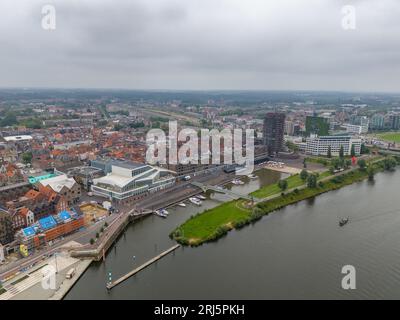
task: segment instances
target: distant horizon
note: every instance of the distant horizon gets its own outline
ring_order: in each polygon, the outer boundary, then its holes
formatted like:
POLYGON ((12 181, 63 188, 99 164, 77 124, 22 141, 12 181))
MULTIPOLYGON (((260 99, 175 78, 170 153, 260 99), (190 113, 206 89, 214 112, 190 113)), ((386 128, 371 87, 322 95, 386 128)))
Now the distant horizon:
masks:
POLYGON ((231 92, 238 93, 242 92, 255 93, 281 92, 294 93, 299 93, 303 92, 308 93, 334 93, 357 94, 389 94, 400 95, 400 91, 397 92, 393 91, 384 91, 340 90, 332 90, 324 89, 326 90, 312 89, 164 89, 160 88, 156 89, 150 88, 138 89, 134 88, 98 87, 45 87, 47 86, 39 87, 31 86, 11 87, 1 86, 0 91, 9 90, 34 90, 41 91, 48 90, 52 91, 63 90, 70 90, 93 91, 116 91, 139 92, 172 92, 176 93, 183 92, 194 92, 198 93, 205 92, 231 92))

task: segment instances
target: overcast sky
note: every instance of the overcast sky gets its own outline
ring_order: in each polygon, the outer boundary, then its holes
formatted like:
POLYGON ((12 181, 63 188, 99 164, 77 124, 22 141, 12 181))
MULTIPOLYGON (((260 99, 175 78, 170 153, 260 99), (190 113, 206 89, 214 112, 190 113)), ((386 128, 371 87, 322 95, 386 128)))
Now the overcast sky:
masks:
POLYGON ((62 87, 152 89, 252 89, 271 90, 302 89, 306 90, 387 91, 399 92, 400 64, 400 0, 176 0, 0 0, 0 87, 62 87), (50 31, 42 29, 42 7, 46 4, 53 4, 56 10, 56 30, 50 31), (346 30, 342 28, 343 5, 354 5, 356 9, 356 30, 346 30))

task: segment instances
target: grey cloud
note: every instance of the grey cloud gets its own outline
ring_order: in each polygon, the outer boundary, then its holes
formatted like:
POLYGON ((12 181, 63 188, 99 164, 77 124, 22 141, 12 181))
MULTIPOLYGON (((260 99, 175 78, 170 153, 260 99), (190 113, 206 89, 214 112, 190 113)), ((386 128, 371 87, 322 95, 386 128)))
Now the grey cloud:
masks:
POLYGON ((398 39, 400 32, 400 2, 393 0, 338 1, 334 0, 283 0, 277 1, 255 0, 76 0, 56 0, 50 1, 28 0, 1 0, 0 11, 9 13, 5 19, 0 19, 0 86, 112 87, 150 89, 300 89, 397 91, 396 75, 400 70, 400 46, 398 39), (40 26, 40 6, 53 2, 57 11, 57 29, 51 32, 42 30, 40 26), (341 28, 341 7, 349 4, 355 5, 357 10, 357 30, 345 31, 341 28))

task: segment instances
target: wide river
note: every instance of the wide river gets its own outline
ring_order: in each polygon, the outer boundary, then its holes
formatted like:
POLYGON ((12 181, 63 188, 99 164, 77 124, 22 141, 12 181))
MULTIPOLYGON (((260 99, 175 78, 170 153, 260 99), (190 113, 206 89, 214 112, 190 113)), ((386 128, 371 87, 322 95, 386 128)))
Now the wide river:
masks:
MULTIPOLYGON (((115 279, 175 244, 168 236, 173 229, 195 213, 217 205, 228 198, 221 195, 211 195, 211 199, 204 202, 202 207, 188 206, 184 208, 169 209, 170 215, 167 219, 152 216, 128 227, 124 236, 120 237, 115 247, 109 251, 105 262, 93 263, 65 299, 310 299, 347 299, 400 298, 400 171, 393 173, 381 173, 376 175, 374 184, 366 181, 324 194, 314 199, 284 208, 241 230, 231 232, 219 241, 196 248, 185 247, 177 250, 115 288, 109 294, 105 287, 109 271, 115 279), (356 268, 356 290, 342 290, 342 268, 347 264, 356 268), (351 221, 341 229, 338 225, 338 219, 349 216, 351 221)), ((280 173, 264 170, 257 173, 260 179, 248 181, 246 185, 233 187, 236 191, 249 192, 263 185, 275 182, 281 177, 280 173)))

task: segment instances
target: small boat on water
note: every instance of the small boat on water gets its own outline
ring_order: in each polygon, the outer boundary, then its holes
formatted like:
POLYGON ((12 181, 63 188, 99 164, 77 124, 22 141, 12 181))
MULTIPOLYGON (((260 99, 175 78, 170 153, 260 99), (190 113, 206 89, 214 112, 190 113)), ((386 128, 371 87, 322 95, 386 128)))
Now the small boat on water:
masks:
POLYGON ((178 206, 181 207, 186 207, 186 204, 184 203, 179 203, 178 206))
POLYGON ((239 179, 234 179, 233 181, 232 179, 232 184, 237 185, 242 185, 245 183, 239 179))
POLYGON ((339 225, 341 227, 342 227, 348 223, 349 222, 349 218, 342 218, 341 220, 340 218, 339 225))
POLYGON ((163 218, 167 218, 168 214, 166 214, 161 210, 156 210, 155 213, 156 215, 163 218))
POLYGON ((253 174, 249 174, 247 177, 250 179, 257 179, 258 177, 257 176, 253 174))
POLYGON ((190 199, 189 197, 189 201, 194 204, 198 206, 200 206, 202 203, 199 199, 195 197, 191 197, 190 199))
POLYGON ((206 200, 206 197, 202 195, 198 195, 197 198, 202 200, 206 200))

